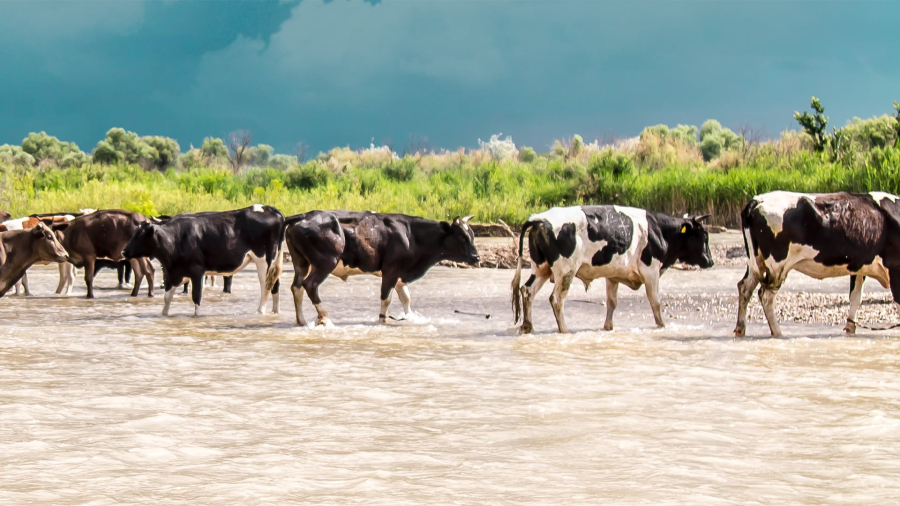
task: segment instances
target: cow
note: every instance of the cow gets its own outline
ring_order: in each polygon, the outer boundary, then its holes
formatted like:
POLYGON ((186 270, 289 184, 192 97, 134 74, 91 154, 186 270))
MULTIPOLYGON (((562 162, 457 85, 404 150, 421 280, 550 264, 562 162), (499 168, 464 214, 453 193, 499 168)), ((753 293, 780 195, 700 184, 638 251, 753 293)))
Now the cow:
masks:
MULTIPOLYGON (((9 219, 0 223, 0 231, 15 230, 26 230, 34 228, 37 224, 43 222, 45 225, 50 226, 55 223, 62 223, 70 221, 76 217, 85 213, 83 209, 80 213, 56 213, 34 214, 26 217, 18 218, 13 220, 9 219)), ((59 274, 60 278, 56 294, 61 292, 62 288, 67 278, 70 276, 70 264, 59 263, 59 274)), ((25 296, 32 296, 28 283, 27 271, 15 286, 15 294, 19 295, 21 290, 25 296)), ((50 262, 40 261, 36 264, 46 264, 50 262)))
MULTIPOLYGON (((68 252, 70 265, 84 269, 84 278, 87 290, 86 298, 94 298, 93 281, 96 270, 96 260, 101 259, 117 262, 125 260, 122 251, 140 225, 147 222, 147 218, 140 214, 123 210, 99 210, 76 218, 67 224, 69 228, 60 232, 61 242, 68 252)), ((148 258, 128 258, 135 275, 135 282, 130 296, 134 297, 138 295, 143 277, 148 279, 148 296, 153 298, 154 284, 154 270, 148 258)), ((70 276, 65 288, 66 293, 71 293, 72 281, 70 276)), ((54 224, 52 228, 57 229, 61 225, 54 224)))
MULTIPOLYGON (((60 243, 56 234, 48 227, 40 223, 31 229, 0 232, 0 297, 4 296, 19 280, 30 266, 39 261, 54 262, 64 262, 68 260, 67 252, 60 243)), ((58 228, 63 229, 67 224, 60 224, 58 228)))
POLYGON ((896 311, 900 313, 900 255, 900 203, 897 196, 881 192, 855 193, 808 194, 778 191, 755 196, 742 210, 741 223, 748 262, 747 274, 738 282, 739 304, 734 336, 745 336, 747 307, 754 290, 761 284, 758 294, 772 337, 782 336, 775 312, 775 298, 790 271, 796 270, 816 279, 850 275, 850 302, 847 321, 843 331, 853 335, 856 330, 855 315, 861 303, 863 283, 866 277, 873 277, 885 288, 890 288, 896 311))
POLYGON ((273 313, 278 313, 279 277, 282 271, 282 241, 284 217, 280 211, 273 207, 256 204, 247 208, 223 212, 208 212, 178 215, 164 220, 142 223, 123 252, 126 258, 148 257, 157 259, 163 267, 165 294, 163 316, 168 316, 175 289, 186 281, 191 281, 195 316, 199 316, 204 274, 232 275, 252 262, 256 265, 260 284, 260 296, 257 313, 264 313, 268 294, 273 293, 273 313))
POLYGON ((396 287, 405 315, 413 315, 408 285, 424 276, 431 267, 443 260, 476 265, 481 261, 474 243, 474 233, 467 223, 471 216, 441 222, 406 215, 343 211, 312 211, 285 219, 285 239, 293 264, 295 272, 291 289, 294 301, 297 325, 304 326, 308 325, 302 313, 303 289, 317 310, 317 325, 332 325, 318 295, 318 288, 330 274, 346 281, 350 275, 371 274, 381 277, 381 307, 378 319, 382 323, 386 322, 388 308, 391 302, 392 292, 396 287))
POLYGON ((594 205, 590 206, 558 207, 531 216, 523 226, 519 242, 517 267, 512 283, 512 301, 515 323, 522 319, 520 334, 533 332, 532 307, 534 298, 548 280, 555 284, 550 300, 560 334, 569 332, 563 312, 565 298, 574 279, 579 278, 587 289, 593 280, 606 277, 607 309, 603 330, 613 330, 613 314, 617 306, 617 293, 620 282, 635 291, 644 284, 657 327, 664 327, 660 306, 659 279, 666 270, 677 262, 707 268, 714 266, 708 243, 708 233, 702 223, 709 215, 678 218, 662 213, 612 205, 594 205), (524 285, 520 287, 524 242, 527 237, 532 264, 531 275, 524 285))
POLYGON ((5 210, 0 210, 0 223, 1 223, 10 219, 11 217, 11 213, 5 210))

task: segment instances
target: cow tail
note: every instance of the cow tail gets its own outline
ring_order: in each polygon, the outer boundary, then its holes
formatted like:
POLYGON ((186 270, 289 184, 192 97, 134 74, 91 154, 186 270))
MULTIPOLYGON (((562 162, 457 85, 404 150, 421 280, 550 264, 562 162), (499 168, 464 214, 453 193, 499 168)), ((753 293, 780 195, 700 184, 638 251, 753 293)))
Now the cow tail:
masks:
POLYGON ((522 258, 524 246, 524 242, 528 229, 534 226, 538 222, 526 222, 522 228, 519 240, 516 271, 511 284, 511 302, 514 314, 514 324, 518 323, 522 314, 520 284, 521 280, 522 258))

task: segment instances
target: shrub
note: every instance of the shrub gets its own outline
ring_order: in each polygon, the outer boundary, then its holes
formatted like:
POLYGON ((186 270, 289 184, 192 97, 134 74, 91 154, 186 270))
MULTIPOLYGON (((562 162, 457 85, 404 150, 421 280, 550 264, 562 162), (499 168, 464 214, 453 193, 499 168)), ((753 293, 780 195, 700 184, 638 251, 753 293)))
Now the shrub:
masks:
POLYGON ((61 141, 57 138, 49 135, 42 131, 39 133, 30 133, 22 142, 21 149, 35 158, 36 163, 51 162, 59 166, 63 166, 62 160, 71 154, 70 160, 81 160, 80 154, 86 156, 75 143, 61 141))
POLYGON ((407 156, 401 160, 382 167, 381 170, 386 178, 393 181, 403 182, 412 180, 416 174, 420 172, 417 166, 415 158, 407 156))
POLYGON ((331 173, 327 169, 320 167, 317 163, 313 162, 302 165, 296 168, 290 169, 284 172, 282 177, 284 187, 292 189, 310 190, 326 184, 331 177, 331 173))
POLYGON ((34 166, 36 162, 34 156, 24 151, 21 147, 7 144, 0 145, 0 163, 8 165, 30 167, 34 166))
POLYGON ((527 163, 532 163, 536 160, 538 155, 532 147, 526 147, 528 146, 522 148, 519 152, 518 158, 520 162, 527 163))

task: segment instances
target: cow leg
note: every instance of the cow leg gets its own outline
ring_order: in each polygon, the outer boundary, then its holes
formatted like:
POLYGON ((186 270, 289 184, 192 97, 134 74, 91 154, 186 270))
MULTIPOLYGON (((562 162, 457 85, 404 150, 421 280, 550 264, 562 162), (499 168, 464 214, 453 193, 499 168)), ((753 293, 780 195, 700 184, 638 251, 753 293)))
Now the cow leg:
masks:
POLYGON ((57 288, 55 292, 57 294, 62 294, 66 286, 67 278, 68 273, 70 264, 66 262, 58 263, 59 276, 59 280, 57 288))
POLYGON ((191 280, 192 286, 192 300, 194 304, 194 316, 196 317, 200 315, 200 305, 202 297, 203 285, 203 274, 196 276, 192 276, 191 280))
POLYGON ((737 284, 739 294, 737 323, 732 335, 736 337, 743 337, 746 333, 746 320, 748 305, 752 297, 754 291, 760 282, 748 267, 744 277, 737 284))
POLYGON ((568 273, 558 280, 550 297, 550 303, 557 321, 559 333, 569 333, 565 320, 563 309, 564 309, 564 302, 574 277, 574 273, 568 273))
POLYGON ((548 277, 537 277, 533 274, 520 289, 522 296, 523 321, 519 331, 520 334, 531 333, 533 329, 532 310, 534 298, 543 286, 549 279, 548 277))
POLYGON ((183 288, 183 294, 187 294, 189 290, 190 282, 191 281, 186 281, 183 288))
POLYGON ((130 262, 124 262, 124 266, 123 268, 124 274, 123 279, 124 277, 124 284, 123 286, 127 288, 131 286, 131 281, 133 270, 133 268, 130 262))
POLYGON ((661 311, 661 301, 659 293, 659 273, 654 271, 645 276, 644 279, 646 294, 652 310, 656 326, 660 328, 666 327, 662 318, 661 311))
MULTIPOLYGON (((144 277, 148 280, 148 297, 154 297, 154 292, 155 270, 150 259, 148 258, 142 258, 142 269, 144 277)), ((128 279, 128 274, 126 271, 126 282, 128 279)))
POLYGON ((758 294, 762 306, 770 329, 772 337, 782 337, 783 335, 777 321, 777 316, 775 312, 775 298, 781 285, 769 284, 760 287, 758 294))
MULTIPOLYGON (((135 279, 133 288, 130 296, 134 297, 138 296, 140 288, 142 283, 143 277, 143 270, 141 265, 140 260, 135 258, 130 260, 127 264, 133 265, 133 270, 135 274, 135 279)), ((124 284, 121 283, 122 279, 120 277, 120 288, 124 287, 124 284)), ((124 267, 122 266, 121 271, 124 275, 124 267)), ((151 291, 152 289, 152 280, 150 283, 151 291)))
POLYGON ((62 293, 66 295, 71 295, 73 291, 74 285, 74 279, 76 275, 76 269, 74 264, 69 263, 65 263, 65 285, 62 293))
POLYGON ((306 327, 307 323, 302 313, 303 295, 303 280, 301 279, 299 274, 295 273, 294 280, 291 286, 291 291, 293 296, 296 318, 296 322, 298 326, 306 327))
POLYGON ((861 302, 863 287, 866 277, 861 275, 852 275, 850 278, 850 302, 849 306, 848 319, 843 330, 848 334, 855 334, 857 326, 855 322, 856 318, 856 314, 861 304, 861 302))
MULTIPOLYGON (((891 283, 891 291, 894 304, 895 311, 900 315, 900 283, 891 283)), ((900 279, 900 268, 889 269, 889 275, 890 279, 895 280, 900 279)))
POLYGON ((86 285, 87 289, 87 293, 86 298, 90 299, 95 298, 93 291, 93 282, 95 271, 95 259, 92 257, 85 258, 84 273, 84 278, 86 285))
POLYGON ((223 288, 223 293, 231 294, 232 292, 232 288, 233 276, 224 276, 223 280, 224 290, 223 288))
MULTIPOLYGON (((30 291, 28 280, 27 272, 26 271, 20 281, 22 287, 24 296, 29 297, 33 295, 30 291)), ((16 288, 16 293, 18 294, 18 284, 16 288)))
POLYGON ((125 288, 124 281, 124 263, 119 263, 116 267, 117 276, 118 284, 117 288, 121 289, 125 288))
POLYGON ((170 307, 176 291, 178 287, 176 284, 166 291, 164 297, 164 307, 162 313, 163 316, 169 316, 170 307))
MULTIPOLYGON (((332 325, 328 317, 328 313, 322 306, 318 291, 318 288, 330 274, 331 269, 321 269, 313 266, 310 270, 308 275, 303 279, 301 284, 306 290, 307 294, 314 306, 317 312, 317 318, 316 325, 330 326, 332 325)), ((302 275, 302 271, 299 272, 296 276, 302 275)))
POLYGON ((609 331, 613 330, 613 314, 617 306, 617 295, 619 284, 620 283, 608 278, 606 280, 606 297, 607 311, 606 320, 602 329, 609 331))
POLYGON ((393 291, 399 280, 396 276, 385 276, 382 278, 381 291, 381 307, 378 321, 381 323, 386 323, 387 317, 387 311, 390 305, 393 291))
POLYGON ((253 260, 256 265, 260 287, 260 297, 257 312, 259 314, 264 314, 269 292, 266 288, 266 275, 268 268, 265 258, 254 258, 253 260))
POLYGON ((279 314, 280 296, 279 294, 280 290, 280 279, 276 279, 272 289, 272 314, 279 314))
POLYGON ((397 294, 400 301, 403 307, 403 312, 406 317, 412 314, 410 293, 409 291, 408 284, 402 282, 402 280, 397 283, 396 287, 397 294))

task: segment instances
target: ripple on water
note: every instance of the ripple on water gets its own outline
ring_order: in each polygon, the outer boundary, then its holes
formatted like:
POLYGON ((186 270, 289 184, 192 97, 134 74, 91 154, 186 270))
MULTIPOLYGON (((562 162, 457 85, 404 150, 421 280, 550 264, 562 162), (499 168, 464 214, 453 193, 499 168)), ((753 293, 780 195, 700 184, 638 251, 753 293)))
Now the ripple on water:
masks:
MULTIPOLYGON (((287 296, 280 315, 255 316, 256 276, 252 271, 236 275, 233 296, 206 289, 203 317, 192 319, 190 297, 176 296, 172 318, 161 318, 161 297, 132 299, 109 287, 115 277, 101 273, 97 301, 79 297, 3 298, 8 316, 0 322, 0 504, 106 504, 129 503, 204 504, 315 503, 550 503, 681 504, 888 504, 900 495, 899 343, 890 334, 861 332, 855 339, 842 337, 839 326, 784 323, 786 339, 767 339, 760 319, 750 320, 751 338, 731 339, 732 316, 714 306, 733 294, 741 269, 666 273, 662 289, 684 294, 667 309, 667 329, 656 329, 642 292, 621 291, 615 332, 600 332, 606 309, 598 304, 568 304, 566 312, 573 334, 557 335, 544 290, 535 306, 535 334, 509 334, 508 271, 435 269, 411 288, 416 314, 403 321, 378 326, 377 279, 329 280, 320 291, 335 327, 297 328, 287 296)), ((55 286, 55 270, 39 267, 29 277, 36 293, 50 293, 55 286)), ((571 296, 603 301, 602 282, 585 294, 571 296)), ((822 287, 843 294, 843 283, 822 287)))

